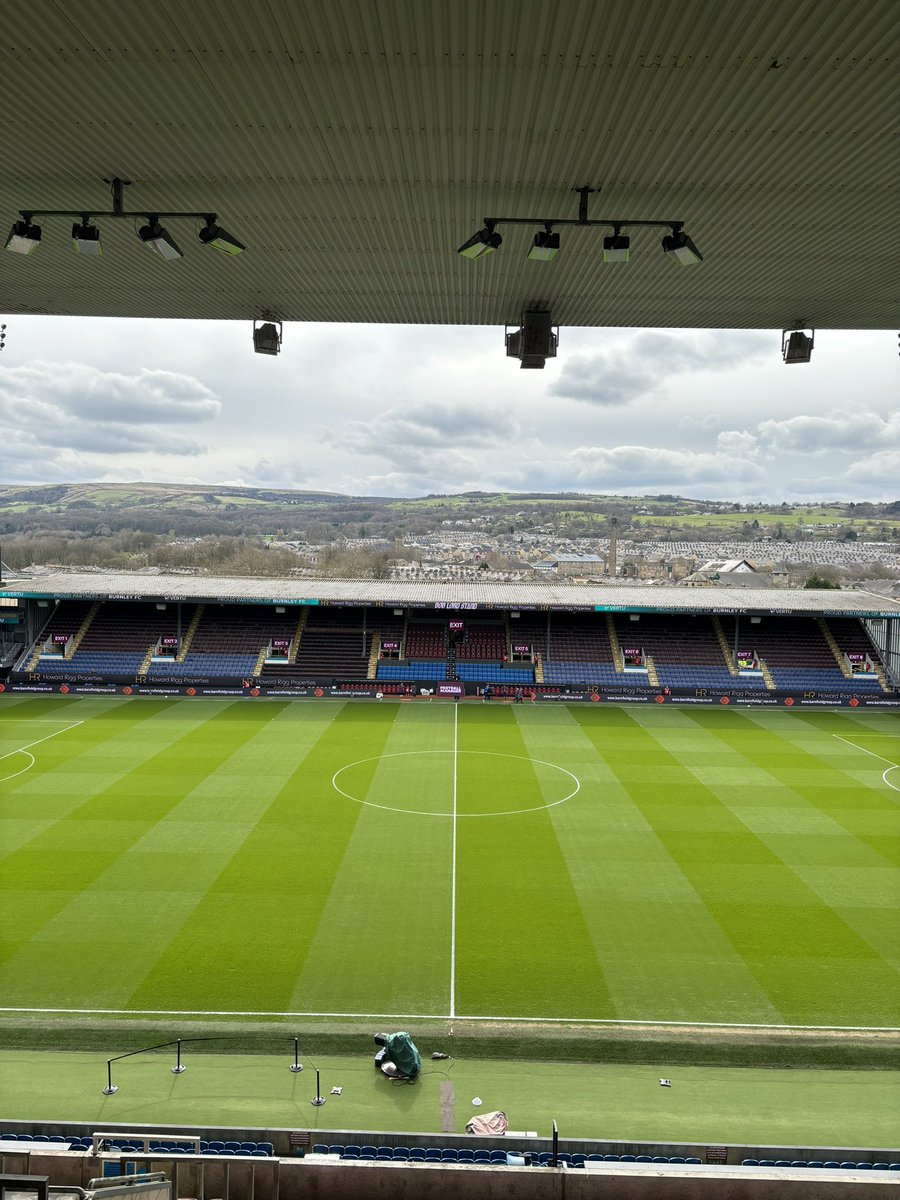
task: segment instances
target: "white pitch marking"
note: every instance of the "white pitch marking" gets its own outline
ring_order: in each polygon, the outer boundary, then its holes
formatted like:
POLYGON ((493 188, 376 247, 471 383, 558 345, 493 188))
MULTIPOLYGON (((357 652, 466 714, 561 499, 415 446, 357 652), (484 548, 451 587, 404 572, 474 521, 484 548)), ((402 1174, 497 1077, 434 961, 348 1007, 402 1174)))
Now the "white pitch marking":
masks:
POLYGON ((81 725, 85 722, 82 720, 64 728, 56 731, 43 737, 5 754, 0 755, 0 761, 14 754, 24 752, 37 745, 81 725))
MULTIPOLYGON (((332 778, 332 786, 339 794, 356 803, 386 811, 410 815, 449 818, 452 814, 383 805, 360 799, 344 791, 336 782, 338 777, 344 772, 365 763, 393 757, 405 757, 422 754, 446 754, 452 752, 441 750, 417 750, 390 753, 374 756, 347 764, 336 771, 332 778)), ((580 792, 581 782, 572 772, 554 763, 518 755, 479 750, 461 752, 466 753, 511 758, 547 766, 561 772, 574 781, 575 787, 568 795, 557 801, 527 809, 492 812, 457 814, 467 819, 517 815, 534 812, 541 812, 566 802, 580 792)))
POLYGON ((35 757, 26 751, 15 751, 11 753, 23 753, 31 761, 24 767, 10 775, 4 777, 0 777, 0 783, 8 782, 27 772, 35 765, 35 757))
POLYGON ((864 748, 849 740, 841 735, 833 734, 835 738, 864 753, 879 760, 890 764, 887 770, 883 771, 882 778, 883 782, 891 789, 900 792, 900 788, 887 779, 888 774, 893 770, 900 769, 900 765, 884 757, 864 748))
POLYGON ((457 839, 457 806, 458 748, 458 703, 454 707, 453 775, 452 800, 452 850, 451 873, 451 932, 450 955, 450 1018, 455 1015, 455 959, 456 913, 457 839))
MULTIPOLYGON (((0 1012, 34 1014, 140 1016, 165 1017, 171 1016, 192 1017, 251 1017, 424 1020, 447 1021, 451 1014, 429 1013, 334 1012, 261 1011, 251 1010, 158 1010, 79 1008, 49 1008, 0 1006, 0 1012)), ((824 1031, 878 1033, 900 1033, 899 1027, 871 1026, 801 1025, 660 1020, 617 1018, 602 1019, 590 1018, 528 1017, 456 1014, 456 1021, 503 1022, 567 1025, 625 1025, 675 1027, 694 1026, 698 1028, 797 1031, 824 1031)))

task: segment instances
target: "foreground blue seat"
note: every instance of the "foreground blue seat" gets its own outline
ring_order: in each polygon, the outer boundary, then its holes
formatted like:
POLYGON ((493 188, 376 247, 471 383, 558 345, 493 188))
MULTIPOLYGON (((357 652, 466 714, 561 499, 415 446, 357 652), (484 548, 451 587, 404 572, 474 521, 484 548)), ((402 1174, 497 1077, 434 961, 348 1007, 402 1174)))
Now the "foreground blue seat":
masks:
POLYGON ((474 1163, 474 1150, 463 1148, 458 1150, 457 1159, 458 1163, 474 1163))
MULTIPOLYGON (((411 1147, 409 1154, 409 1161, 416 1162, 421 1162, 426 1160, 426 1150, 422 1147, 411 1147)), ((369 1149, 367 1146, 364 1150, 369 1149)), ((370 1148, 374 1150, 374 1147, 370 1148)))

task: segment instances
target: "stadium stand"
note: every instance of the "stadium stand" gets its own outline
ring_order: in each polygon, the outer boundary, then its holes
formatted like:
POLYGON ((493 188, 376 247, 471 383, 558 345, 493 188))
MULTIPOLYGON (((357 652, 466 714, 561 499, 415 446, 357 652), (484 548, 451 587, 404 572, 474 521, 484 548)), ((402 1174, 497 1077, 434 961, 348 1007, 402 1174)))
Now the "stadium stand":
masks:
MULTIPOLYGON (((262 671, 263 677, 288 676, 300 679, 314 680, 337 677, 365 679, 369 649, 364 620, 364 610, 360 608, 320 609, 309 609, 309 616, 303 628, 293 662, 282 665, 267 664, 262 671)), ((297 616, 294 612, 292 620, 296 626, 297 616)))
MULTIPOLYGON (((877 676, 855 676, 849 681, 843 674, 819 624, 813 618, 790 616, 764 616, 751 625, 742 624, 738 636, 765 664, 777 689, 855 691, 862 687, 881 687, 877 676)), ((731 644, 735 640, 735 617, 722 617, 723 631, 731 644)), ((854 622, 861 632, 853 638, 865 636, 858 622, 854 622)), ((845 628, 841 632, 844 637, 850 637, 845 628)), ((867 644, 874 658, 874 648, 867 644)))
POLYGON ((152 662, 147 673, 150 679, 197 673, 206 676, 239 677, 253 674, 260 654, 274 636, 291 636, 291 620, 286 617, 280 618, 273 608, 260 605, 207 605, 182 659, 171 662, 152 662))

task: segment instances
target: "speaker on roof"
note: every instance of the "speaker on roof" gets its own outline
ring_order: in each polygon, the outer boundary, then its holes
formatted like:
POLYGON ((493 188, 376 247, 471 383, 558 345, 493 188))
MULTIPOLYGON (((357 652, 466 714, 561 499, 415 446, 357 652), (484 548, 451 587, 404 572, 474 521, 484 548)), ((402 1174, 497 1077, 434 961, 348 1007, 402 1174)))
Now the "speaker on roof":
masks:
POLYGON ((529 309, 522 312, 520 328, 506 332, 506 352, 508 357, 518 358, 522 369, 543 369, 547 357, 556 357, 558 342, 558 329, 554 329, 550 312, 545 310, 529 309))

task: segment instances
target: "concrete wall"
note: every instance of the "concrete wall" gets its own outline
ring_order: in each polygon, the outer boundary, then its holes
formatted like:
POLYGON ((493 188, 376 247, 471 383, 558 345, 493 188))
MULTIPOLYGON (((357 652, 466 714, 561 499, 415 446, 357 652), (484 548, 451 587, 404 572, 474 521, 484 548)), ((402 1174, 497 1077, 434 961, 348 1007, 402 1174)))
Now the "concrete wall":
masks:
MULTIPOLYGON (((897 1183, 897 1173, 746 1168, 722 1166, 661 1166, 605 1164, 592 1170, 563 1169, 340 1162, 336 1160, 220 1159, 180 1156, 150 1160, 152 1169, 165 1171, 178 1198, 208 1200, 358 1200, 369 1197, 387 1200, 519 1200, 594 1200, 598 1197, 631 1200, 799 1200, 864 1200, 887 1196, 883 1189, 897 1183)), ((119 1155, 95 1156, 61 1151, 32 1152, 26 1166, 19 1157, 7 1156, 6 1169, 48 1176, 52 1184, 86 1186, 90 1178, 102 1175, 102 1159, 119 1162, 119 1155)))

